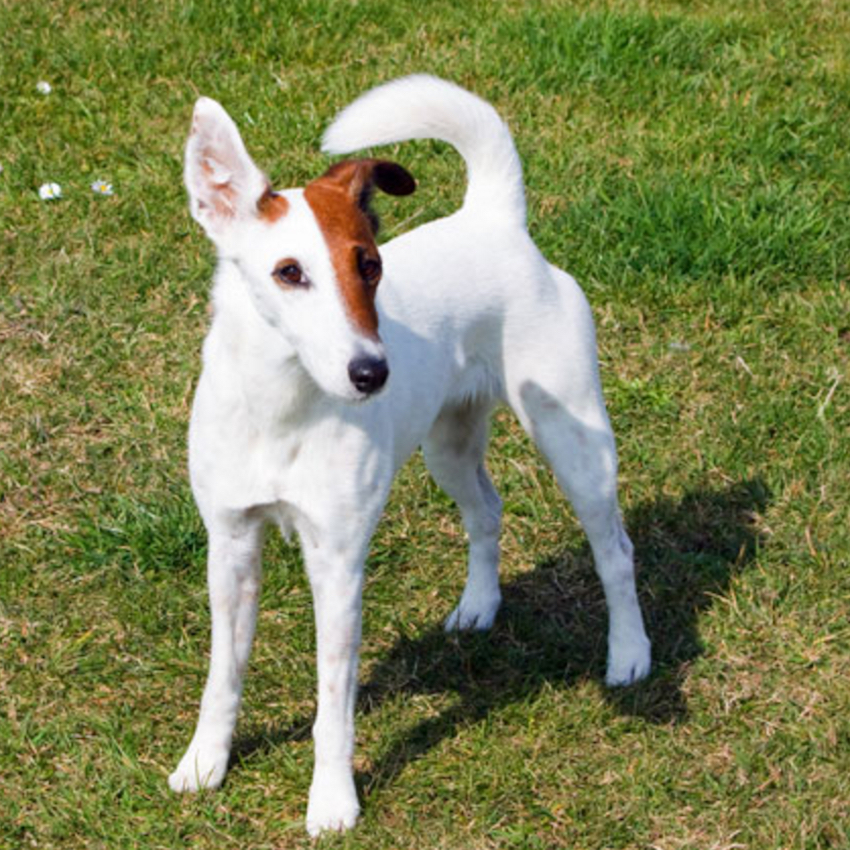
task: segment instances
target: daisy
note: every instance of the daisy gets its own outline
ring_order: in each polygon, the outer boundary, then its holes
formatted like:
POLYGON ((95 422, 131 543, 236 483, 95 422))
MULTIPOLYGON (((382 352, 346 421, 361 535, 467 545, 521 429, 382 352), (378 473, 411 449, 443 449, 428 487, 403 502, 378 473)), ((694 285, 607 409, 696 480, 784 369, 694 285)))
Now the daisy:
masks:
POLYGON ((54 182, 43 184, 39 189, 39 197, 43 200, 52 200, 59 199, 62 195, 61 186, 54 182))
POLYGON ((95 194, 107 196, 111 196, 113 193, 113 188, 111 184, 103 180, 96 180, 91 185, 91 189, 95 194))

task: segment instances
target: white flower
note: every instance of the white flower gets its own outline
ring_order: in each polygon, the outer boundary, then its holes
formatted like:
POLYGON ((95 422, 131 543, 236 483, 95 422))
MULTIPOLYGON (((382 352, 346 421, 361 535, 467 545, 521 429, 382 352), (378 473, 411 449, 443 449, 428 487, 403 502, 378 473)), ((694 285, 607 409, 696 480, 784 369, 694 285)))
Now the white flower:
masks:
POLYGON ((43 95, 47 95, 51 93, 52 89, 51 85, 47 81, 41 80, 36 84, 36 88, 39 93, 43 95))
POLYGON ((62 191, 60 185, 56 183, 44 183, 39 189, 39 197, 43 200, 52 200, 60 198, 62 194, 62 191))
POLYGON ((113 194, 113 188, 111 184, 103 180, 96 180, 91 184, 91 188, 94 193, 99 195, 110 196, 113 194))

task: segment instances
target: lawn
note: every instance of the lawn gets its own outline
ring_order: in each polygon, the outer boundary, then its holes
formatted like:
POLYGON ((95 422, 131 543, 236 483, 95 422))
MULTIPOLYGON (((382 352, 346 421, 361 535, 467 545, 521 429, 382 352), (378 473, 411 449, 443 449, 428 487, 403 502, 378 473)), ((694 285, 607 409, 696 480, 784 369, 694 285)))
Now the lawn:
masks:
MULTIPOLYGON (((503 609, 491 634, 445 637, 440 626, 463 586, 466 544, 456 511, 415 457, 399 478, 369 557, 356 757, 363 818, 353 833, 321 839, 320 846, 376 850, 513 848, 754 850, 850 847, 850 2, 843 0, 574 2, 328 0, 179 2, 0 1, 0 848, 283 848, 311 846, 302 826, 313 758, 309 731, 315 706, 312 609, 297 547, 269 538, 260 619, 230 775, 220 792, 176 797, 165 784, 191 733, 206 670, 209 622, 204 585, 205 538, 187 486, 185 434, 205 326, 213 253, 187 211, 180 161, 194 98, 203 93, 219 99, 237 120, 250 150, 279 187, 301 185, 328 167, 318 140, 337 109, 373 84, 416 70, 446 75, 492 101, 511 125, 525 166, 532 233, 547 256, 581 280, 597 319, 603 382, 620 450, 622 507, 636 549, 639 589, 655 653, 652 677, 625 691, 604 688, 605 610, 584 537, 543 463, 506 410, 496 415, 489 465, 504 500, 503 609), (41 201, 39 186, 59 183, 63 197, 41 201), (96 179, 112 184, 112 195, 92 191, 96 179)), ((415 196, 381 202, 388 237, 457 208, 465 183, 460 158, 438 143, 416 142, 389 151, 420 180, 415 196)))

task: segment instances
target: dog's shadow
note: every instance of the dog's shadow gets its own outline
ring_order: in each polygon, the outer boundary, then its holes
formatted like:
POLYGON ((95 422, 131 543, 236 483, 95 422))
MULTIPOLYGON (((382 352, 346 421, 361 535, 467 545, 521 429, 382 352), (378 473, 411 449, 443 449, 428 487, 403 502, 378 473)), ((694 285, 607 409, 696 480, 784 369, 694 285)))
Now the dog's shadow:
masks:
MULTIPOLYGON (((566 689, 581 679, 604 679, 607 621, 603 593, 594 572, 589 547, 584 543, 560 552, 503 585, 503 606, 490 633, 446 635, 440 622, 414 637, 400 636, 388 655, 371 666, 359 694, 358 715, 379 711, 387 700, 417 694, 446 695, 449 707, 399 733, 372 762, 371 769, 357 780, 367 791, 390 783, 405 767, 465 725, 477 722, 506 705, 527 700, 545 685, 566 689)), ((769 493, 760 479, 749 479, 719 489, 699 488, 678 499, 663 499, 629 510, 624 520, 635 545, 640 597, 653 650, 653 671, 648 680, 625 689, 604 689, 605 697, 616 710, 655 723, 685 722, 688 706, 681 688, 689 666, 702 652, 697 626, 699 616, 755 556, 758 539, 755 520, 769 502, 769 493)), ((257 750, 309 736, 310 719, 235 742, 234 757, 243 759, 257 750)))

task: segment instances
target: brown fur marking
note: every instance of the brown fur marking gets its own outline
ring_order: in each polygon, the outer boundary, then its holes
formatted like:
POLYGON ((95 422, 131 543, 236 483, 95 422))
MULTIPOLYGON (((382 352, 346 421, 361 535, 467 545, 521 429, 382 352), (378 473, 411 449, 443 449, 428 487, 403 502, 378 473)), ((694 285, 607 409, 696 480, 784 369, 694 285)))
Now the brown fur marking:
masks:
POLYGON ((380 259, 369 218, 359 204, 360 195, 370 181, 370 166, 362 161, 348 161, 333 166, 328 172, 305 187, 304 195, 315 216, 329 248, 331 259, 348 315, 357 327, 366 335, 377 339, 378 320, 375 304, 375 286, 369 286, 363 281, 360 270, 361 258, 380 259))
POLYGON ((257 202, 257 210, 259 218, 270 224, 275 222, 287 214, 289 207, 289 203, 285 197, 276 193, 268 186, 257 202))

